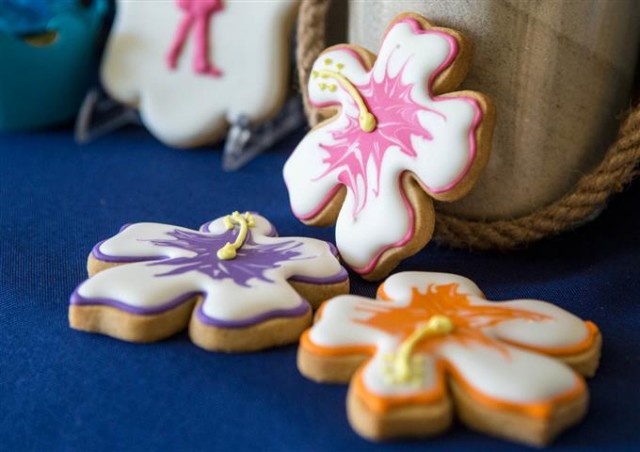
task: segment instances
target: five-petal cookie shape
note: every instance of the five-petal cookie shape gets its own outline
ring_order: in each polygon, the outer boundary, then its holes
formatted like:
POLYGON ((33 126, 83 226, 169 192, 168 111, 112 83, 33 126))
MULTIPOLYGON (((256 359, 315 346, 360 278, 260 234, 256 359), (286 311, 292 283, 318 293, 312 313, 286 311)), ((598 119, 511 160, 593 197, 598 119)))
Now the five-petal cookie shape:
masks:
POLYGON ((175 147, 192 147, 210 143, 222 137, 230 120, 244 114, 252 122, 270 118, 277 112, 285 98, 287 87, 289 51, 288 39, 298 0, 253 1, 233 0, 152 0, 136 1, 118 0, 114 25, 110 34, 101 68, 101 79, 106 90, 114 99, 138 109, 143 123, 162 142, 175 147))
POLYGON ((209 350, 240 351, 256 350, 295 341, 311 320, 311 308, 332 295, 348 293, 349 287, 348 275, 337 259, 334 246, 315 239, 296 237, 278 238, 274 227, 265 218, 257 214, 236 213, 205 224, 197 231, 165 224, 141 223, 126 226, 115 236, 96 245, 89 256, 88 266, 90 278, 80 285, 71 296, 69 317, 71 326, 76 329, 101 333, 129 341, 146 342, 165 338, 189 326, 191 338, 198 345, 209 350))
POLYGON ((349 420, 356 431, 370 439, 411 436, 427 436, 441 432, 451 424, 454 408, 459 418, 471 428, 513 440, 534 444, 545 444, 562 430, 578 421, 587 410, 588 393, 582 375, 592 376, 598 365, 601 341, 597 327, 552 304, 537 300, 488 301, 472 281, 457 275, 435 273, 405 272, 390 276, 381 287, 375 300, 352 295, 339 296, 323 304, 318 312, 315 325, 303 334, 298 356, 298 367, 305 376, 320 382, 351 382, 348 397, 349 420))
POLYGON ((457 199, 469 191, 488 159, 494 120, 493 106, 487 96, 471 91, 449 92, 458 86, 468 71, 470 56, 466 39, 456 31, 432 26, 421 16, 406 14, 395 19, 389 27, 377 57, 357 46, 341 45, 326 49, 314 63, 308 87, 310 100, 317 108, 330 108, 334 115, 311 130, 301 142, 285 165, 284 174, 294 214, 305 223, 313 225, 336 224, 337 247, 346 263, 368 280, 385 277, 403 258, 420 250, 430 240, 434 225, 433 199, 447 201, 457 199))

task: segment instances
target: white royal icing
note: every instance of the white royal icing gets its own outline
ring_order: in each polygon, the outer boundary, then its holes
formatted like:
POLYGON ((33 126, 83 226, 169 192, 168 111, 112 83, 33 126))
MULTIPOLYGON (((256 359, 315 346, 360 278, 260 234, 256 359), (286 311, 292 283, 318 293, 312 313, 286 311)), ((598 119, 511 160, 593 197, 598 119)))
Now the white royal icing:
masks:
MULTIPOLYGON (((478 391, 493 398, 516 404, 545 401, 573 390, 581 379, 574 371, 559 361, 535 352, 525 350, 508 344, 502 340, 525 347, 546 348, 559 348, 577 346, 587 339, 590 333, 584 321, 566 311, 549 303, 533 300, 519 300, 504 302, 492 302, 484 299, 480 290, 473 282, 460 276, 440 273, 404 272, 388 277, 383 286, 385 300, 351 296, 336 297, 323 305, 320 317, 310 330, 308 337, 311 343, 320 347, 373 346, 377 352, 365 367, 361 378, 367 390, 382 397, 413 394, 433 389, 443 382, 436 375, 437 361, 443 360, 457 370, 466 383, 478 391), (455 330, 439 342, 430 353, 416 352, 422 359, 419 383, 391 384, 385 370, 385 357, 397 351, 403 338, 361 322, 372 318, 375 312, 407 308, 411 300, 411 291, 416 289, 423 294, 437 286, 446 286, 456 283, 458 294, 466 294, 472 306, 519 309, 540 317, 535 319, 506 319, 494 326, 479 328, 486 337, 498 341, 489 345, 482 341, 469 339, 464 341, 457 338, 455 330)), ((458 315, 471 316, 472 312, 468 309, 458 315)), ((479 323, 488 318, 479 316, 479 323)))
POLYGON ((190 28, 174 69, 170 70, 166 59, 186 14, 177 3, 195 3, 195 0, 154 0, 134 1, 118 0, 117 15, 107 46, 101 70, 102 81, 108 93, 120 102, 137 106, 146 127, 160 140, 170 145, 181 147, 198 145, 224 129, 227 119, 246 114, 251 119, 264 119, 280 106, 286 89, 289 48, 286 44, 291 18, 298 0, 274 0, 265 2, 230 0, 218 2, 223 8, 210 15, 207 45, 209 59, 223 72, 218 77, 195 72, 193 63, 197 42, 195 26, 190 28))
MULTIPOLYGON (((345 184, 340 178, 351 172, 352 178, 336 224, 336 243, 345 262, 361 273, 368 273, 380 253, 389 247, 402 246, 413 235, 413 221, 400 186, 400 174, 410 170, 430 192, 445 192, 454 188, 464 177, 475 157, 474 123, 483 115, 474 99, 459 96, 431 97, 428 82, 434 71, 455 55, 457 44, 453 38, 440 31, 417 33, 409 22, 401 21, 394 24, 386 35, 378 57, 371 71, 367 72, 355 52, 344 46, 322 53, 314 64, 309 86, 309 99, 317 106, 340 106, 340 111, 336 117, 309 132, 296 149, 284 167, 284 176, 289 192, 292 210, 301 219, 314 218, 339 184, 345 184), (367 163, 361 154, 350 164, 363 167, 358 170, 346 169, 343 163, 332 169, 326 147, 336 145, 336 134, 345 129, 350 118, 358 118, 359 109, 356 101, 344 84, 327 77, 321 72, 328 68, 343 75, 355 86, 367 85, 373 79, 379 84, 400 74, 402 84, 411 84, 410 94, 418 109, 419 124, 413 124, 414 132, 402 141, 414 155, 408 155, 393 144, 373 151, 367 163), (431 141, 417 134, 431 134, 431 141)), ((397 131, 396 122, 402 123, 403 116, 401 111, 386 122, 378 120, 377 130, 397 131)), ((369 102, 372 114, 384 107, 375 107, 369 102)), ((342 156, 353 153, 353 139, 349 139, 352 148, 342 156)), ((383 105, 394 106, 391 102, 383 105)))

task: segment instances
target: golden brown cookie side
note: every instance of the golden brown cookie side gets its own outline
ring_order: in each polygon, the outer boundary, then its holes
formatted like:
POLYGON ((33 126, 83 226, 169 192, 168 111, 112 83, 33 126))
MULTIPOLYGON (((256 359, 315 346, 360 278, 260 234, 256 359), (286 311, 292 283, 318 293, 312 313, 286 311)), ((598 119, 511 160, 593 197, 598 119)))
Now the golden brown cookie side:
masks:
POLYGON ((374 412, 358 395, 352 381, 347 396, 347 411, 350 424, 355 431, 367 439, 377 441, 399 438, 421 438, 430 437, 442 433, 451 425, 453 418, 453 410, 451 400, 446 396, 434 403, 427 405, 407 405, 391 409, 383 413, 374 412))
POLYGON ((534 446, 543 446, 549 443, 561 432, 580 421, 586 413, 588 405, 588 395, 586 391, 578 397, 562 403, 557 404, 549 417, 533 417, 514 411, 504 410, 492 407, 479 403, 458 385, 454 380, 450 384, 455 403, 457 416, 469 427, 477 431, 510 440, 534 446))
POLYGON ((201 301, 194 310, 189 326, 189 334, 193 343, 208 351, 230 352, 249 352, 262 350, 273 347, 295 343, 304 330, 312 323, 312 312, 309 308, 303 315, 295 317, 278 317, 251 326, 238 328, 218 327, 202 322, 196 314, 200 307, 201 301))
POLYGON ((70 305, 68 317, 71 328, 81 331, 104 334, 124 341, 146 343, 161 340, 169 337, 186 328, 188 324, 194 305, 199 297, 195 297, 171 309, 157 314, 135 314, 123 311, 115 307, 103 305, 70 305))

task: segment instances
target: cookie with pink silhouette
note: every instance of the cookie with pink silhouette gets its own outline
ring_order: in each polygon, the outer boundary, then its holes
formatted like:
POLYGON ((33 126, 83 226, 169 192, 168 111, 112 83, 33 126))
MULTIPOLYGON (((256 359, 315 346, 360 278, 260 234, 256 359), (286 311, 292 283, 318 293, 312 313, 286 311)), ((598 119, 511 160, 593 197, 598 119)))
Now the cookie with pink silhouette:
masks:
POLYGON ((309 99, 314 106, 325 112, 328 118, 312 129, 299 144, 283 168, 293 213, 306 224, 319 226, 336 225, 336 243, 342 257, 347 264, 366 279, 375 280, 386 276, 400 261, 422 249, 430 241, 435 225, 434 201, 454 201, 470 191, 488 161, 495 119, 494 109, 488 97, 475 91, 455 91, 465 77, 470 67, 471 55, 469 42, 457 31, 432 25, 423 17, 413 14, 403 14, 392 21, 385 34, 377 56, 358 46, 340 45, 328 48, 315 61, 308 84, 309 99))
POLYGON ((339 262, 333 245, 316 239, 297 237, 279 237, 273 225, 265 218, 255 213, 234 213, 204 224, 199 230, 158 223, 138 223, 124 226, 118 234, 95 245, 88 259, 88 271, 90 278, 79 285, 70 298, 69 316, 70 326, 78 330, 102 334, 132 342, 151 342, 169 337, 187 328, 193 343, 208 350, 233 352, 258 350, 294 342, 311 322, 312 310, 327 298, 350 291, 348 275, 339 262))
POLYGON ((101 69, 101 80, 109 95, 124 104, 137 108, 143 122, 151 133, 166 144, 176 147, 193 147, 216 141, 223 136, 230 119, 243 115, 253 121, 264 121, 276 114, 284 101, 288 84, 289 38, 298 0, 281 0, 270 2, 247 2, 239 0, 196 0, 132 1, 118 0, 116 18, 107 45, 101 69))

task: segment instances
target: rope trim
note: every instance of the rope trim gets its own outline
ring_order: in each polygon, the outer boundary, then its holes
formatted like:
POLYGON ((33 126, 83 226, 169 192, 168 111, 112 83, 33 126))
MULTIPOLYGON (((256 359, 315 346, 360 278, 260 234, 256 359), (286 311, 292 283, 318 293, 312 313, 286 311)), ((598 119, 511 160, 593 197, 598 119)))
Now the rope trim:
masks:
MULTIPOLYGON (((472 220, 441 212, 436 214, 435 239, 439 242, 458 248, 469 248, 479 250, 504 250, 520 248, 540 239, 561 233, 591 219, 601 211, 611 195, 622 190, 634 177, 640 164, 640 102, 630 112, 622 122, 616 141, 609 147, 601 163, 578 181, 573 190, 558 200, 530 214, 512 219, 489 221, 472 220)), ((313 63, 325 46, 325 22, 330 0, 303 0, 299 11, 297 35, 298 41, 297 56, 300 87, 309 124, 314 127, 322 118, 309 104, 307 85, 313 63)))

